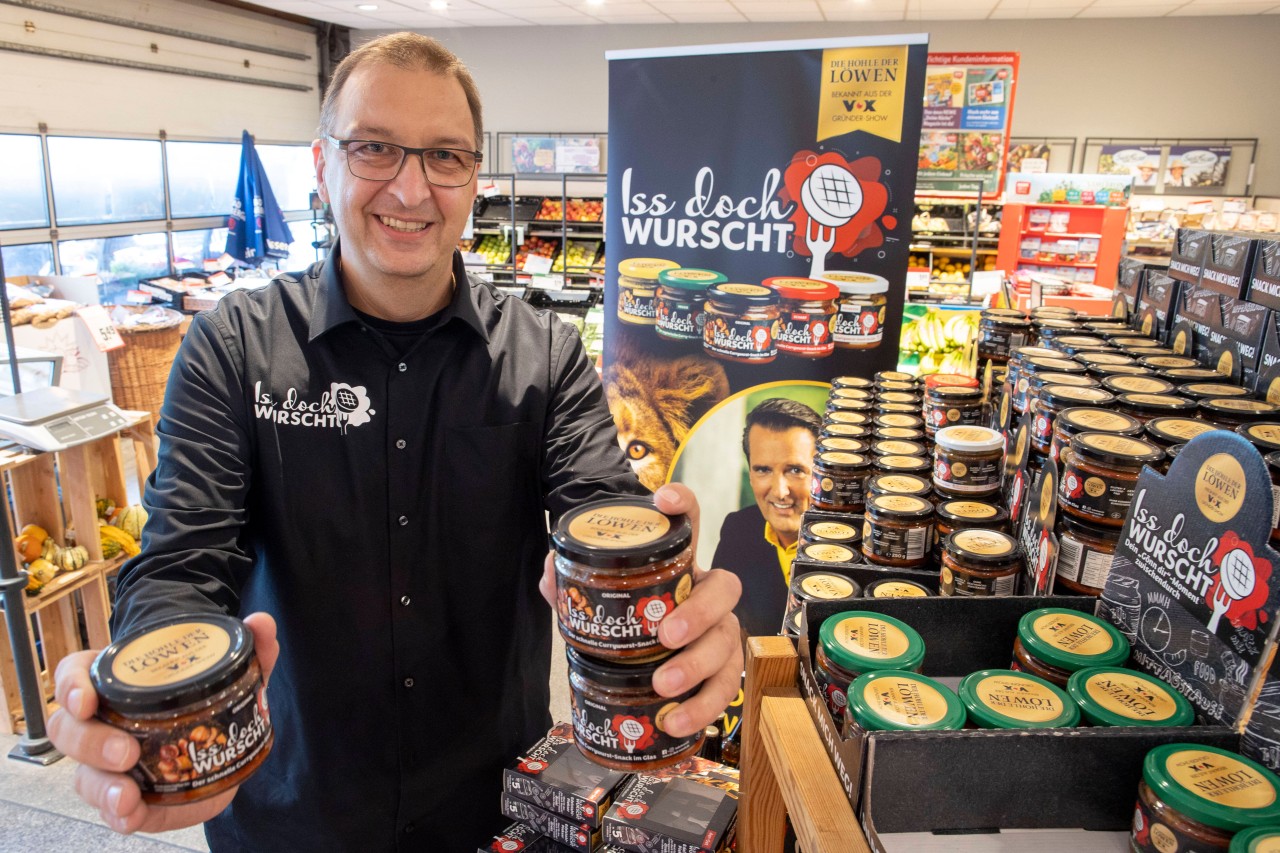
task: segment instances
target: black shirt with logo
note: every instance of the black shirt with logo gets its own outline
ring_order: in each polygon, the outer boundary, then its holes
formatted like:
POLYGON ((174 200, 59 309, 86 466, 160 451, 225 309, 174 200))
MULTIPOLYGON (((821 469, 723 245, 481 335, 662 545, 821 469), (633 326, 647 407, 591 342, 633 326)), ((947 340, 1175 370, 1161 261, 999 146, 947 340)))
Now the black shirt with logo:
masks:
POLYGON ((576 332, 553 316, 467 277, 459 255, 453 259, 457 284, 451 303, 412 339, 370 328, 343 295, 335 249, 326 261, 251 292, 230 293, 214 310, 195 317, 173 367, 159 422, 160 460, 144 496, 150 514, 141 554, 121 570, 113 629, 117 637, 146 622, 181 612, 269 613, 277 619, 281 653, 267 693, 276 738, 272 753, 224 813, 205 827, 213 850, 464 850, 502 821, 498 811, 502 767, 548 728, 548 679, 552 613, 537 588, 547 547, 547 521, 596 496, 644 493, 619 448, 600 383, 576 332))

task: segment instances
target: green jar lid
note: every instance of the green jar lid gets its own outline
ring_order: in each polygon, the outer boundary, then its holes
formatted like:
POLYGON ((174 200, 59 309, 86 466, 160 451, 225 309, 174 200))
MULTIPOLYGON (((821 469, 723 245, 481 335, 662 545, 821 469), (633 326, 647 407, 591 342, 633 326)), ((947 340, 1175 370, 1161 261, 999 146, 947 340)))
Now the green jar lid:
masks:
POLYGON ((1220 829, 1237 832, 1254 827, 1280 824, 1280 778, 1254 761, 1224 749, 1200 744, 1175 743, 1157 747, 1149 752, 1144 760, 1143 779, 1157 797, 1173 809, 1194 821, 1220 829))
POLYGON ((862 728, 872 731, 897 730, 957 730, 963 728, 966 717, 964 708, 956 694, 950 689, 930 678, 911 672, 899 670, 880 670, 865 673, 853 681, 847 691, 849 711, 862 728))
POLYGON ((1025 650, 1048 665, 1073 672, 1084 668, 1102 666, 1120 666, 1128 659, 1130 651, 1129 642, 1120 632, 1104 620, 1079 611, 1062 608, 1041 608, 1025 614, 1019 622, 1018 635, 1025 650))
POLYGON ((722 273, 712 270, 693 268, 662 269, 657 276, 660 285, 690 291, 703 291, 713 285, 728 282, 727 276, 722 273))
POLYGON ((1073 727, 1079 723, 1079 708, 1064 691, 1047 681, 1031 674, 1012 670, 990 669, 972 673, 960 682, 958 693, 972 723, 981 728, 1015 729, 1073 727))
POLYGON ((1270 826, 1253 828, 1237 834, 1232 840, 1228 853, 1280 853, 1280 826, 1270 826))
POLYGON ((1189 700, 1165 682, 1144 673, 1118 667, 1092 667, 1076 671, 1068 681, 1067 692, 1080 707, 1083 718, 1091 724, 1099 726, 1188 726, 1194 722, 1194 710, 1189 700))
POLYGON ((917 631, 895 618, 868 611, 847 611, 835 614, 824 621, 820 629, 820 639, 824 653, 837 666, 854 673, 860 673, 876 670, 912 670, 919 667, 925 655, 925 644, 917 631))

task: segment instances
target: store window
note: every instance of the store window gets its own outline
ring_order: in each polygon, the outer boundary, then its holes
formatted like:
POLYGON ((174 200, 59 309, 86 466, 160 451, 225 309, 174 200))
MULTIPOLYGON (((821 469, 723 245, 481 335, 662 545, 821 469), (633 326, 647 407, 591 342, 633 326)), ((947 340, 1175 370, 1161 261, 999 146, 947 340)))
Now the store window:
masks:
POLYGON ((166 144, 171 216, 175 218, 229 215, 238 181, 242 146, 230 143, 186 142, 171 141, 166 144))
POLYGON ((53 249, 50 243, 0 246, 0 259, 3 263, 5 277, 52 275, 55 271, 53 249))
POLYGON ((175 274, 203 270, 205 261, 218 259, 224 254, 228 232, 226 228, 180 231, 172 232, 173 260, 173 270, 175 274))
POLYGON ((303 270, 320 259, 319 253, 312 243, 319 239, 323 239, 324 233, 314 230, 311 219, 292 221, 288 223, 293 241, 290 246, 290 253, 289 257, 279 262, 279 269, 283 271, 296 271, 303 270), (317 237, 318 232, 321 236, 317 237))
POLYGON ((310 208, 310 194, 316 187, 315 171, 311 147, 304 145, 271 145, 263 144, 256 147, 279 207, 284 211, 306 210, 310 208))
POLYGON ((50 136, 48 142, 56 219, 59 226, 161 219, 165 216, 161 147, 160 141, 50 136))
POLYGON ((0 229, 47 227, 49 223, 43 159, 39 137, 26 135, 0 135, 0 229))
POLYGON ((166 233, 158 232, 105 238, 63 241, 57 244, 63 275, 98 275, 102 282, 100 292, 103 303, 123 303, 128 290, 134 287, 139 280, 169 274, 169 247, 166 233))

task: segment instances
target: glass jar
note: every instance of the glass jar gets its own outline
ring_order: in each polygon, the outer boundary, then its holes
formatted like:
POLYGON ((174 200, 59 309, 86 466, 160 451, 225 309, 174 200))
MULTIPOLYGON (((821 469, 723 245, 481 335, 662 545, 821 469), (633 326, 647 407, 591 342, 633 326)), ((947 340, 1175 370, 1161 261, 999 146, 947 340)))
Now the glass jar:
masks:
POLYGON ((1140 439, 1104 433, 1086 432, 1073 436, 1069 447, 1061 452, 1062 473, 1059 488, 1059 505, 1065 512, 1087 523, 1118 527, 1122 524, 1132 501, 1140 472, 1145 465, 1157 466, 1165 459, 1164 451, 1152 444, 1140 439))
POLYGON ((912 672, 899 670, 882 670, 862 674, 849 685, 847 695, 849 713, 854 722, 865 731, 912 730, 959 730, 965 726, 965 710, 954 692, 935 680, 912 672))
POLYGON ((831 424, 842 424, 854 426, 869 426, 872 422, 872 417, 869 413, 858 411, 837 410, 828 412, 824 416, 824 429, 831 424))
POLYGON ((843 389, 847 388, 856 389, 869 389, 874 387, 874 382, 864 377, 858 376, 843 375, 832 378, 831 383, 834 389, 843 389))
MULTIPOLYGON (((1248 440, 1264 455, 1276 451, 1280 451, 1280 422, 1270 421, 1256 423, 1244 424, 1236 427, 1235 432, 1248 440)), ((1203 424, 1202 420, 1194 423, 1203 424)))
POLYGON ((1184 444, 1199 435, 1216 429, 1215 425, 1202 420, 1182 417, 1162 417, 1149 420, 1144 428, 1145 437, 1152 443, 1165 449, 1177 444, 1184 444))
POLYGON ((1195 359, 1187 356, 1173 355, 1154 355, 1141 357, 1138 361, 1138 365, 1159 371, 1158 372, 1176 368, 1195 368, 1200 365, 1195 359))
MULTIPOLYGON (((834 570, 847 568, 861 562, 856 543, 844 544, 839 544, 831 542, 815 542, 800 546, 798 554, 801 558, 830 567, 834 570)), ((848 518, 852 520, 861 516, 850 514, 848 518)))
POLYGON ((1087 364, 1087 375, 1101 382, 1111 376, 1140 376, 1155 377, 1155 371, 1135 365, 1126 365, 1102 363, 1087 364))
POLYGON ((1176 355, 1173 349, 1162 345, 1153 340, 1144 345, 1139 346, 1133 345, 1124 345, 1120 346, 1120 351, 1140 361, 1142 358, 1156 356, 1169 356, 1176 355))
POLYGON ((1099 388, 1099 382, 1091 377, 1049 372, 1051 373, 1038 373, 1030 378, 1027 396, 1027 407, 1030 412, 1036 412, 1039 399, 1045 388, 1051 386, 1069 386, 1081 388, 1099 388))
POLYGON ((846 692, 851 682, 865 672, 891 670, 918 671, 925 654, 925 644, 918 632, 898 619, 877 613, 853 610, 835 614, 827 618, 820 627, 814 674, 834 718, 838 721, 847 703, 846 692))
POLYGON ((820 439, 839 437, 866 441, 871 434, 871 430, 865 425, 833 422, 824 424, 819 432, 820 439))
POLYGON ((825 413, 843 411, 868 412, 872 410, 874 403, 873 399, 865 399, 841 396, 832 396, 826 401, 825 413))
POLYGON ((1116 396, 1116 407, 1118 411, 1129 415, 1145 423, 1154 418, 1175 416, 1180 417, 1193 417, 1196 412, 1196 405, 1193 401, 1171 394, 1155 394, 1132 392, 1126 392, 1116 396))
POLYGON ((1194 711, 1190 702, 1180 693, 1158 678, 1130 669, 1103 666, 1087 668, 1075 672, 1068 680, 1067 693, 1080 708, 1082 718, 1092 726, 1188 726, 1194 723, 1194 711))
POLYGON ((1070 439, 1075 435, 1084 432, 1102 432, 1119 435, 1138 437, 1142 435, 1144 425, 1135 418, 1104 409, 1089 406, 1066 408, 1059 412, 1054 420, 1053 435, 1048 455, 1052 461, 1058 462, 1063 448, 1069 446, 1070 439))
POLYGON ((658 638, 658 623, 689 596, 693 583, 692 525, 685 515, 669 516, 657 510, 652 501, 641 498, 613 498, 588 503, 562 516, 552 537, 556 575, 556 605, 560 633, 567 644, 596 658, 631 663, 651 660, 671 654, 658 638))
POLYGON ((1169 382, 1150 375, 1114 375, 1102 380, 1102 387, 1113 394, 1136 393, 1164 395, 1177 393, 1177 387, 1169 382))
POLYGON ((930 476, 931 464, 928 458, 915 456, 888 455, 873 458, 872 470, 877 473, 898 474, 911 474, 923 478, 930 476))
POLYGON ((945 427, 960 425, 978 425, 982 419, 983 411, 983 396, 981 388, 950 385, 940 385, 928 390, 923 406, 926 434, 932 436, 945 427))
POLYGON ((802 523, 799 538, 801 548, 811 544, 834 544, 849 548, 857 549, 860 543, 861 535, 860 527, 852 522, 852 517, 849 522, 820 519, 813 520, 802 523))
POLYGON ((1087 367, 1094 365, 1123 366, 1137 366, 1135 360, 1128 356, 1113 352, 1082 352, 1073 355, 1074 359, 1087 367))
POLYGON ((1072 321, 1055 317, 1041 317, 1032 319, 1031 324, 1036 338, 1036 342, 1039 346, 1055 348, 1055 337, 1078 334, 1082 329, 1080 325, 1072 321))
POLYGON ((971 388, 977 388, 981 386, 976 378, 964 374, 948 373, 936 373, 923 376, 923 386, 926 392, 932 388, 945 385, 952 385, 971 388))
POLYGON ((1258 827, 1241 832, 1232 838, 1229 853, 1280 853, 1280 825, 1270 827, 1258 827))
POLYGON ((876 372, 873 376, 876 386, 882 386, 888 383, 905 383, 911 387, 891 386, 885 390, 910 390, 918 385, 917 377, 907 372, 894 370, 876 372))
POLYGON ((1253 398, 1253 393, 1242 387, 1221 382, 1213 382, 1201 383, 1197 382, 1183 385, 1178 388, 1177 393, 1194 400, 1198 401, 1206 399, 1242 397, 1240 398, 1253 398))
POLYGON ((935 536, 932 554, 935 563, 942 565, 942 544, 946 537, 955 532, 968 529, 986 529, 1008 532, 1009 518, 1007 511, 993 503, 970 499, 949 499, 941 502, 936 506, 935 536))
POLYGON ((805 601, 850 601, 861 597, 861 588, 857 582, 842 575, 829 572, 808 572, 793 576, 790 583, 783 625, 783 629, 794 622, 796 616, 803 608, 805 601))
POLYGON ((833 387, 829 397, 834 398, 852 399, 854 400, 873 401, 875 396, 874 391, 867 388, 843 387, 833 387))
POLYGON ((836 347, 851 350, 863 350, 878 347, 882 341, 887 302, 888 280, 876 275, 846 271, 825 271, 821 279, 835 285, 840 292, 836 302, 837 312, 832 324, 836 347))
POLYGON ((1009 360, 1014 350, 1030 342, 1032 334, 1031 324, 1020 312, 1008 313, 997 313, 992 310, 985 310, 980 314, 978 340, 978 357, 981 362, 989 361, 1005 363, 1009 360))
POLYGON ((1059 541, 1059 551, 1055 568, 1056 587, 1060 587, 1072 594, 1100 597, 1112 565, 1120 534, 1118 529, 1089 524, 1064 514, 1058 517, 1056 529, 1059 541))
POLYGON ((1234 835, 1257 826, 1273 826, 1280 822, 1280 780, 1270 771, 1249 759, 1221 748, 1198 744, 1174 743, 1155 747, 1145 756, 1133 822, 1130 843, 1134 853, 1162 853, 1166 851, 1194 851, 1198 853, 1227 853, 1234 835))
POLYGON ((990 529, 962 529, 949 534, 942 542, 942 556, 939 592, 941 596, 972 597, 1010 596, 1015 594, 1017 581, 1024 567, 1023 550, 1017 540, 1009 534, 990 529))
POLYGON ((995 430, 979 426, 953 426, 938 430, 935 436, 934 460, 932 481, 935 490, 940 496, 955 497, 981 497, 993 495, 999 490, 1003 471, 1004 437, 995 430))
POLYGON ((1157 376, 1168 380, 1179 386, 1189 384, 1218 381, 1223 380, 1223 375, 1210 368, 1200 367, 1182 367, 1161 370, 1157 371, 1157 376))
POLYGON ((825 451, 815 456, 811 478, 810 496, 814 509, 842 512, 861 512, 865 502, 863 483, 871 469, 871 459, 863 454, 843 451, 825 451))
POLYGON ((864 597, 869 599, 882 598, 900 598, 933 597, 934 593, 927 587, 917 581, 889 577, 877 580, 864 587, 864 597))
POLYGON ((619 265, 617 316, 621 321, 635 325, 654 326, 656 318, 656 299, 659 275, 662 271, 676 268, 680 266, 673 261, 651 258, 630 258, 622 261, 619 265))
POLYGON ((1067 306, 1062 306, 1044 305, 1032 309, 1031 313, 1031 317, 1036 318, 1046 317, 1047 318, 1057 318, 1070 320, 1076 318, 1079 312, 1067 306))
POLYGON ((928 500, 933 489, 928 481, 916 475, 906 474, 887 474, 881 473, 868 477, 865 484, 866 496, 868 501, 880 496, 894 494, 912 496, 928 500))
POLYGON ((1051 683, 1032 674, 1010 670, 986 669, 968 675, 959 683, 958 694, 966 710, 970 724, 978 728, 1003 729, 1035 729, 1073 727, 1079 723, 1079 708, 1063 690, 1051 683))
POLYGON ((137 764, 126 772, 138 783, 144 803, 167 806, 191 803, 212 797, 238 786, 256 771, 273 746, 273 731, 252 633, 240 620, 219 614, 188 614, 150 623, 114 642, 96 656, 90 670, 90 680, 98 696, 97 719, 134 737, 141 749, 137 764))
POLYGON ((877 401, 874 409, 877 416, 887 414, 906 414, 911 415, 921 412, 920 406, 906 403, 884 402, 877 401))
POLYGON ((895 427, 914 429, 925 429, 925 422, 921 416, 902 413, 878 414, 874 419, 873 424, 876 428, 895 427))
POLYGON ((913 410, 919 410, 923 399, 919 393, 902 391, 883 391, 877 395, 876 401, 879 403, 899 403, 911 406, 913 410))
POLYGON ((605 767, 626 772, 639 772, 668 766, 699 752, 706 730, 701 729, 685 737, 673 737, 664 730, 665 718, 677 705, 695 694, 700 685, 674 698, 661 697, 652 686, 653 674, 663 661, 654 661, 644 664, 619 664, 593 658, 569 646, 567 652, 574 741, 586 758, 605 767))
POLYGON ((710 270, 690 268, 662 269, 657 276, 656 311, 655 322, 657 335, 668 340, 698 342, 703 340, 705 322, 704 309, 707 289, 713 285, 727 282, 727 277, 721 273, 710 270))
POLYGON ((874 442, 871 449, 873 457, 893 455, 910 456, 925 456, 928 452, 928 448, 923 443, 909 440, 897 439, 883 439, 874 442))
POLYGON ((875 427, 872 431, 872 438, 879 441, 888 440, 903 440, 923 443, 929 440, 923 429, 900 427, 875 427))
POLYGON ((933 534, 934 508, 931 502, 919 497, 889 494, 876 497, 867 503, 865 516, 862 547, 864 558, 870 563, 897 568, 916 568, 927 564, 933 534))
POLYGON ((1031 673, 1065 689, 1070 675, 1081 669, 1100 666, 1122 666, 1129 658, 1130 648, 1128 640, 1107 621, 1077 610, 1049 607, 1030 611, 1020 619, 1014 646, 1012 669, 1031 673))
POLYGON ((1225 429, 1232 429, 1243 424, 1248 424, 1275 421, 1280 417, 1280 404, 1259 400, 1231 397, 1233 398, 1216 398, 1201 400, 1198 404, 1200 417, 1204 420, 1225 429))
POLYGON ((795 277, 774 277, 764 280, 763 285, 778 293, 780 318, 776 339, 778 350, 789 355, 807 358, 824 358, 834 353, 833 323, 836 313, 836 298, 839 292, 836 286, 827 282, 795 277))
POLYGON ((817 449, 818 453, 829 451, 840 451, 866 454, 870 449, 867 442, 858 438, 838 437, 819 438, 817 449))
MULTIPOLYGON (((1067 335, 1054 335, 1054 346, 1064 351, 1073 346, 1107 350, 1111 347, 1100 337, 1079 333, 1075 333, 1067 335)), ((1083 332, 1083 326, 1080 331, 1083 332)))
POLYGON ((777 335, 780 317, 778 294, 768 288, 752 284, 726 283, 709 287, 706 305, 703 344, 705 351, 713 357, 730 362, 761 364, 773 362, 777 355, 777 335))
POLYGON ((1057 416, 1063 410, 1075 407, 1107 407, 1115 401, 1115 397, 1110 393, 1098 388, 1052 385, 1044 388, 1033 410, 1034 414, 1031 430, 1031 440, 1033 449, 1041 454, 1049 455, 1057 416))
POLYGON ((1011 394, 1016 390, 1019 378, 1026 361, 1032 358, 1051 358, 1060 359, 1062 354, 1055 350, 1034 346, 1025 346, 1014 350, 1006 366, 1006 373, 1005 384, 1009 389, 1011 394))
POLYGON ((1031 357, 1024 362, 1018 375, 1017 386, 1011 389, 1011 398, 1014 410, 1020 415, 1026 412, 1028 408, 1029 392, 1032 378, 1039 373, 1060 373, 1085 377, 1087 369, 1079 363, 1059 358, 1031 357))

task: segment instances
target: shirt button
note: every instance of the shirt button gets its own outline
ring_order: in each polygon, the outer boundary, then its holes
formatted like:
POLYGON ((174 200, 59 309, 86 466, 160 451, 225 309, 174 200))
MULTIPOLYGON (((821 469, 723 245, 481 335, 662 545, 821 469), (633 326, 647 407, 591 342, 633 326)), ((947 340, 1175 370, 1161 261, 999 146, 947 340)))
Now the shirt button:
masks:
POLYGON ((412 688, 414 685, 414 679, 411 677, 404 679, 404 686, 407 688, 412 688))
POLYGON ((412 823, 408 823, 404 828, 404 834, 412 834, 415 829, 415 825, 412 823))
POLYGON ((401 597, 400 602, 403 606, 408 606, 411 602, 411 598, 407 595, 401 597))
POLYGON ((398 523, 402 526, 406 526, 409 521, 407 517, 402 515, 398 519, 398 523))
POLYGON ((408 368, 406 363, 402 362, 398 364, 398 370, 403 373, 407 371, 408 368))
POLYGON ((403 439, 400 439, 396 441, 395 445, 397 449, 403 449, 407 446, 407 442, 403 439))

